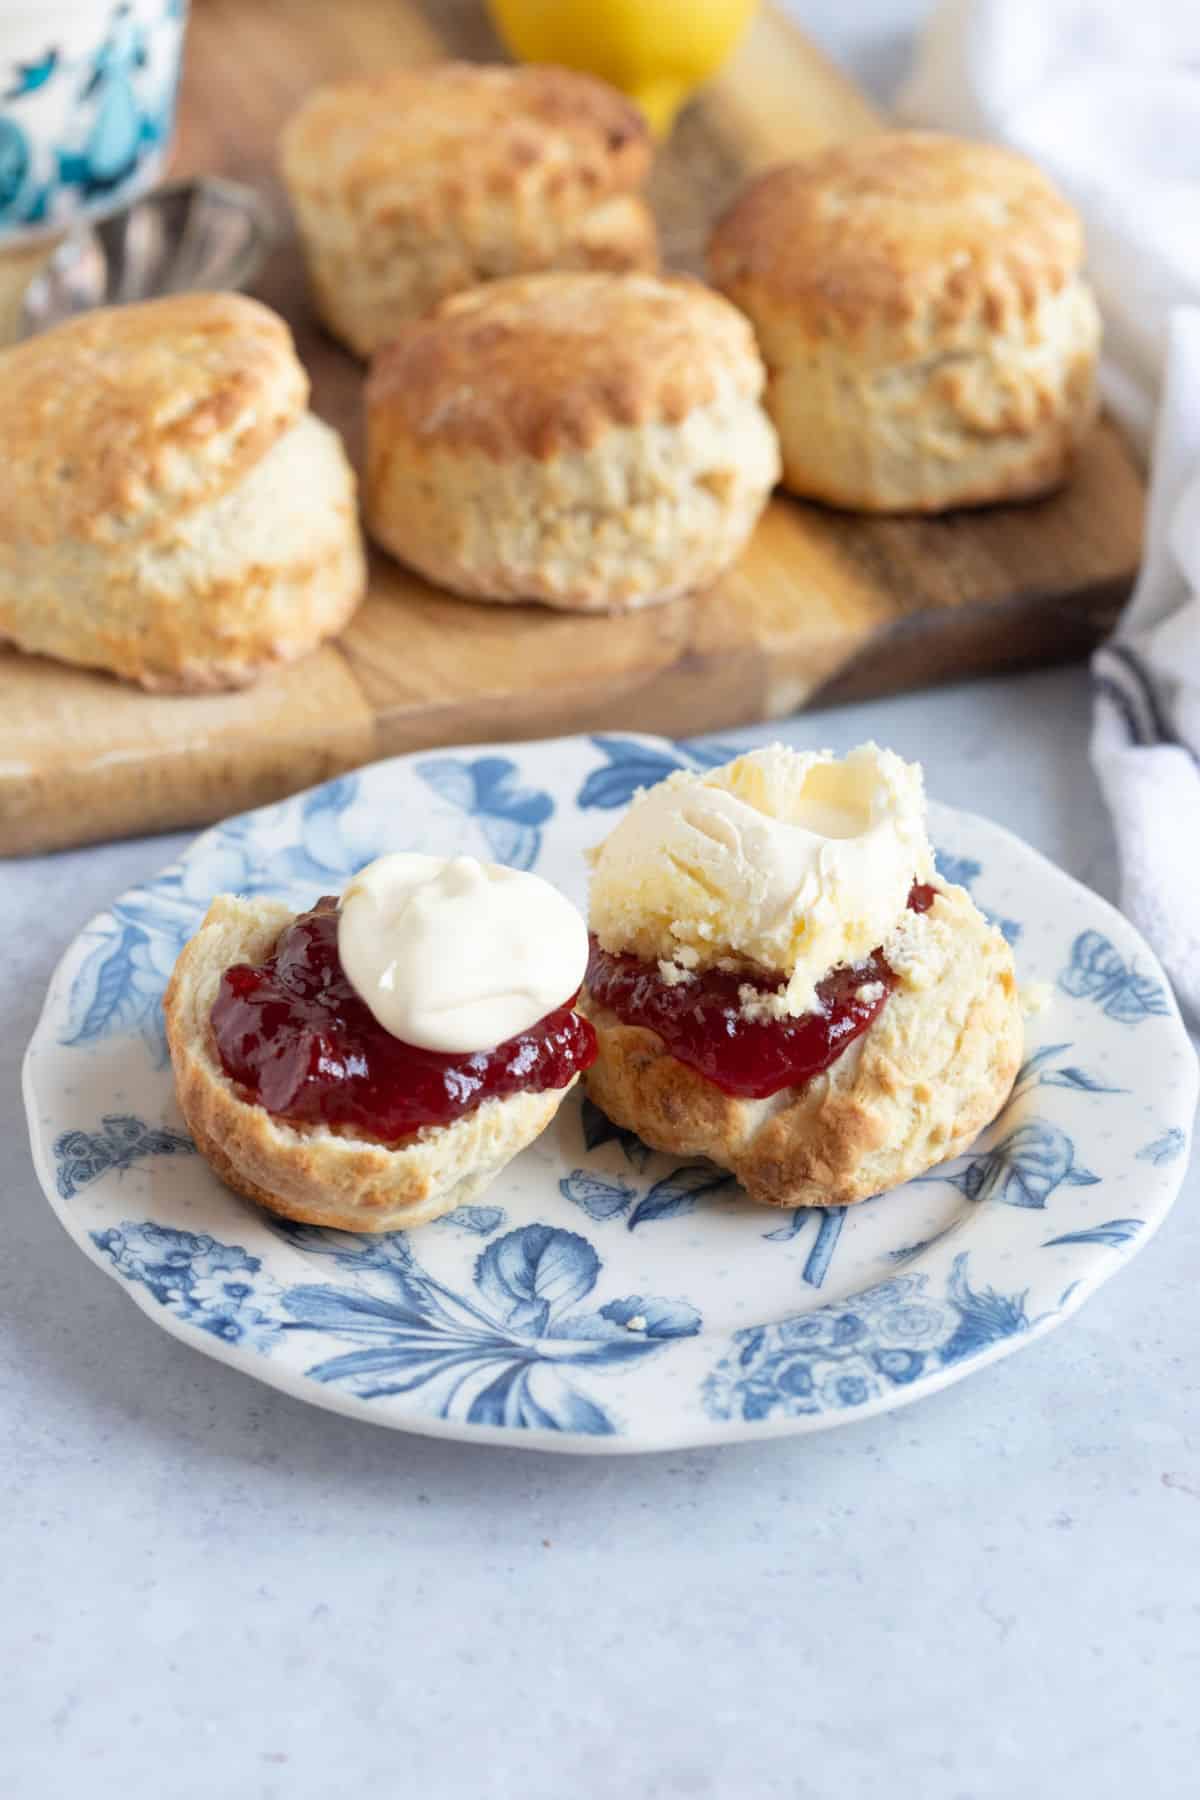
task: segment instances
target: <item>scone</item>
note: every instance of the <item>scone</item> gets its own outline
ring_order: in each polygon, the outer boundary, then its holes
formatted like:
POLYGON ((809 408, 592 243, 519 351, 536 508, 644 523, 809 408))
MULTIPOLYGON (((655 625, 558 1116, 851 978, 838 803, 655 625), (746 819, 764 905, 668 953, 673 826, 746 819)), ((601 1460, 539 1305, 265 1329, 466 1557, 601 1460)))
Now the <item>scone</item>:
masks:
POLYGON ((928 512, 1039 495, 1062 483, 1096 414, 1095 377, 1100 331, 1098 309, 1081 272, 1084 248, 1079 217, 1036 167, 1010 150, 929 133, 901 132, 862 136, 769 172, 754 181, 717 225, 708 253, 713 281, 752 319, 769 372, 767 403, 781 440, 785 485, 798 495, 868 512, 928 512))
POLYGON ((179 957, 163 1002, 178 1100, 198 1148, 228 1186, 278 1215, 351 1231, 378 1232, 405 1228, 440 1216, 477 1196, 511 1159, 541 1133, 595 1051, 594 1032, 572 1007, 587 955, 586 929, 571 905, 537 878, 472 862, 407 855, 381 858, 354 879, 340 904, 329 896, 299 917, 277 901, 219 896, 179 957))
POLYGON ((365 564, 357 520, 354 477, 337 434, 306 410, 308 383, 283 320, 253 300, 229 293, 184 295, 86 313, 0 353, 0 637, 25 650, 108 671, 150 689, 187 691, 243 686, 274 664, 302 655, 345 625, 365 590, 365 564))
POLYGON ((580 1005, 597 1030, 598 1055, 584 1078, 587 1094, 614 1122, 676 1156, 705 1156, 733 1172, 753 1201, 776 1207, 846 1206, 898 1185, 967 1147, 1004 1104, 1020 1063, 1023 1031, 1011 950, 962 889, 939 880, 926 836, 920 769, 868 744, 839 762, 828 753, 799 753, 775 745, 704 775, 680 774, 636 797, 630 811, 593 856, 590 961, 580 1005))
POLYGON ((433 581, 464 595, 491 601, 533 600, 578 611, 624 610, 707 586, 739 555, 779 473, 775 435, 760 403, 764 374, 750 328, 735 308, 695 281, 635 274, 553 273, 495 282, 445 301, 430 318, 409 323, 375 360, 367 386, 367 527, 381 544, 433 581))
POLYGON ((300 228, 318 309, 330 330, 364 357, 389 340, 404 320, 419 315, 445 296, 493 278, 551 268, 654 269, 658 245, 652 216, 639 191, 652 159, 649 131, 640 114, 617 91, 590 76, 549 66, 507 67, 446 63, 317 89, 290 121, 281 140, 281 165, 300 228))

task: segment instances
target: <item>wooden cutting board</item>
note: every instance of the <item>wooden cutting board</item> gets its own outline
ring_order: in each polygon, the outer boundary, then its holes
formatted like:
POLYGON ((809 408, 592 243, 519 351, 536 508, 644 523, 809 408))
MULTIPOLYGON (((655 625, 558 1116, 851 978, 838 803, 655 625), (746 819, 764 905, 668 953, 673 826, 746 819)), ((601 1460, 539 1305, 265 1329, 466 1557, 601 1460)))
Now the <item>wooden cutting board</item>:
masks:
MULTIPOLYGON (((0 853, 27 852, 215 820, 376 757, 435 745, 621 727, 683 735, 784 715, 802 706, 871 696, 975 673, 1082 655, 1108 626, 1135 573, 1143 500, 1137 474, 1114 429, 1098 429, 1071 488, 1049 501, 928 521, 864 520, 777 498, 738 566, 711 591, 624 619, 563 617, 535 607, 487 608, 437 592, 381 555, 373 559, 370 596, 341 640, 243 694, 190 698, 148 696, 103 676, 0 650, 0 853)), ((358 447, 361 367, 323 335, 313 317, 272 158, 279 126, 315 82, 444 55, 498 56, 480 2, 397 0, 193 0, 176 172, 216 171, 255 184, 276 198, 284 238, 255 291, 289 318, 312 376, 315 406, 358 447)), ((879 121, 866 101, 781 15, 764 6, 733 62, 681 119, 655 170, 652 190, 670 264, 699 270, 707 225, 751 171, 830 139, 874 129, 879 121)))

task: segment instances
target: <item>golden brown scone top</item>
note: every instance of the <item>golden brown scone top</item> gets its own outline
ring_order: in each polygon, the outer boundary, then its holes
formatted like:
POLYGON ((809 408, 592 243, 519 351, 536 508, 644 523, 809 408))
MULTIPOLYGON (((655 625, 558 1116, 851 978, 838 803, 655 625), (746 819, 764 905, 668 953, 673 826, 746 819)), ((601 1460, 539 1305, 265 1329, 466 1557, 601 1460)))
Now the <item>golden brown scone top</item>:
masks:
POLYGON ((999 331, 1012 311, 1027 314, 1046 293, 1056 293, 1078 273, 1084 252, 1078 215, 1032 162, 1009 150, 934 133, 901 131, 866 135, 774 169, 754 181, 718 223, 710 244, 710 264, 716 285, 795 308, 815 327, 824 325, 853 340, 881 323, 901 326, 925 317, 943 326, 982 310, 986 324, 999 331))
POLYGON ((309 386, 284 320, 254 300, 231 293, 200 293, 90 311, 0 353, 0 542, 117 541, 146 518, 198 506, 233 487, 303 413, 309 386))
POLYGON ((373 363, 367 389, 372 430, 385 434, 392 430, 443 448, 476 450, 497 458, 526 455, 545 460, 563 453, 591 449, 611 428, 679 422, 695 408, 711 403, 722 390, 757 396, 764 375, 750 325, 728 302, 691 278, 588 272, 558 272, 508 278, 450 297, 427 318, 406 323, 373 363))
POLYGON ((474 196, 501 198, 536 174, 549 197, 576 188, 589 205, 639 186, 648 170, 653 148, 647 124, 635 107, 607 84, 581 73, 549 66, 506 67, 449 62, 326 86, 315 91, 287 124, 281 140, 281 157, 289 185, 337 200, 357 213, 385 217, 391 207, 417 214, 424 204, 435 224, 439 213, 456 212, 474 196))

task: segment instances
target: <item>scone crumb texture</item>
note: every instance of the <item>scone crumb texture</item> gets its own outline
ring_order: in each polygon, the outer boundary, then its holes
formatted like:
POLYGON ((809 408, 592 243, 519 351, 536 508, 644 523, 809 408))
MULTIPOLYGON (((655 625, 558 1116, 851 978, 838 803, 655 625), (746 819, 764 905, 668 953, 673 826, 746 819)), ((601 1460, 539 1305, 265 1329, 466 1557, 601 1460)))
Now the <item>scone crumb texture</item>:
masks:
POLYGON ((921 768, 867 743, 840 760, 830 751, 797 751, 779 744, 756 750, 708 773, 678 772, 652 789, 638 792, 628 812, 592 857, 591 925, 604 949, 686 969, 724 967, 784 975, 788 982, 770 1009, 793 1017, 816 1006, 816 983, 836 966, 863 960, 892 934, 905 913, 911 884, 932 880, 935 868, 926 830, 921 768))

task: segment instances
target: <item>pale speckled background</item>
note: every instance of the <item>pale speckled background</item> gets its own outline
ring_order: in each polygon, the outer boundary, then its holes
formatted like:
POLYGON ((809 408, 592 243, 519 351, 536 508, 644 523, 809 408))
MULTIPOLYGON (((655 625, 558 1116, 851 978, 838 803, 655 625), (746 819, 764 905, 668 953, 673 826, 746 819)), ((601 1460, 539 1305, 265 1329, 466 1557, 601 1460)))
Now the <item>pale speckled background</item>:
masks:
MULTIPOLYGON (((633 1460, 560 1459, 408 1439, 305 1407, 197 1356, 159 1331, 69 1243, 34 1184, 18 1093, 18 1064, 53 964, 68 940, 112 895, 168 862, 184 839, 150 840, 0 867, 0 990, 6 995, 0 1146, 0 1788, 4 1800, 329 1800, 359 1793, 450 1800, 1049 1800, 1180 1800, 1197 1792, 1200 1649, 1200 1237, 1194 1172, 1174 1213, 1143 1255, 1061 1332, 914 1409, 803 1441, 633 1460)), ((991 813, 1110 898, 1116 893, 1112 839, 1086 759, 1087 677, 1074 669, 828 713, 782 734, 844 748, 870 734, 923 761, 940 799, 991 813)), ((904 0, 811 1, 796 10, 877 93, 896 77, 916 10, 904 0)))

